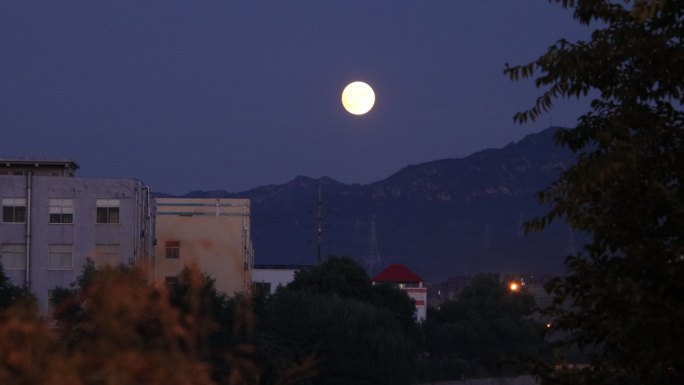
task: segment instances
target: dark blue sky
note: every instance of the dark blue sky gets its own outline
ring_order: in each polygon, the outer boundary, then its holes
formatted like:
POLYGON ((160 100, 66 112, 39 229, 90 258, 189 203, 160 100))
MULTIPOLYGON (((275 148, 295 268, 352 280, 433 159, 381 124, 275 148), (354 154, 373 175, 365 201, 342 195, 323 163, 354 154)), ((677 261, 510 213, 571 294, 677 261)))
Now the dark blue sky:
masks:
MULTIPOLYGON (((512 122, 513 113, 531 105, 538 92, 531 81, 512 83, 503 74, 504 63, 521 64, 534 59, 559 38, 587 38, 588 30, 574 22, 570 12, 546 1, 374 0, 325 1, 184 0, 5 0, 0 3, 0 157, 29 157, 72 158, 81 165, 80 176, 139 177, 156 191, 182 193, 197 189, 224 189, 236 192, 267 184, 285 182, 298 175, 325 176, 347 183, 368 183, 383 179, 406 165, 444 158, 464 156, 484 148, 501 146, 549 126, 549 117, 520 127, 512 122), (344 112, 339 95, 346 84, 355 80, 364 80, 376 90, 376 105, 369 114, 359 117, 344 112)), ((572 126, 587 103, 567 102, 556 105, 551 117, 554 125, 572 126)))

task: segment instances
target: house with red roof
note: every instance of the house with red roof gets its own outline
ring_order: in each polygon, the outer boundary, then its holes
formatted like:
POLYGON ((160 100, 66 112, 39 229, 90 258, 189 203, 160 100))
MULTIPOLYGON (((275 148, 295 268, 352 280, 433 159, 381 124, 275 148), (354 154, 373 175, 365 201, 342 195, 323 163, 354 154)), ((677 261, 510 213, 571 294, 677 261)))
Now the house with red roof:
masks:
POLYGON ((427 303, 427 287, 425 287, 424 282, 420 277, 406 266, 402 264, 395 264, 387 267, 373 278, 373 283, 388 283, 396 286, 403 290, 414 300, 416 308, 415 319, 420 322, 426 319, 427 303))

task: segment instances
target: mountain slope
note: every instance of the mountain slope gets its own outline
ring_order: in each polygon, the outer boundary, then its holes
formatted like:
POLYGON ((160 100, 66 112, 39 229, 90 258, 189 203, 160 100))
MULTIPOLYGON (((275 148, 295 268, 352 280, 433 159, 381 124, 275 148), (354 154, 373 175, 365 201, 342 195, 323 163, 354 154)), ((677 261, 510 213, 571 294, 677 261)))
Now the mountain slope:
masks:
POLYGON ((552 139, 555 129, 548 129, 498 149, 484 150, 460 159, 445 159, 408 166, 385 179, 368 185, 344 184, 328 178, 314 179, 300 176, 285 184, 264 186, 240 193, 229 193, 224 191, 192 192, 185 197, 241 197, 250 199, 252 206, 252 235, 257 263, 311 264, 316 262, 319 187, 322 195, 323 255, 350 255, 364 263, 369 254, 371 222, 375 220, 376 238, 383 264, 405 263, 426 279, 433 282, 445 279, 450 275, 494 271, 505 273, 557 273, 561 271, 563 256, 574 247, 573 235, 564 225, 555 225, 543 233, 523 236, 520 227, 523 222, 543 212, 534 195, 547 186, 574 160, 570 153, 555 146, 552 139))

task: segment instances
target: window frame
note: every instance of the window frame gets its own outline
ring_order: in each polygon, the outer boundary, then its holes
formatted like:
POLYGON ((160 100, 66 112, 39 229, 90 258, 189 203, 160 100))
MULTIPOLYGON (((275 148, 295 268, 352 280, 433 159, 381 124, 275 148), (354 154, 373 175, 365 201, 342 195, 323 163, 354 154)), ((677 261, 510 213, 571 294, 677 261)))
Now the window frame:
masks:
POLYGON ((2 243, 0 246, 0 260, 4 269, 9 270, 26 270, 26 243, 2 243), (7 257, 12 255, 13 259, 8 259, 13 262, 14 258, 22 262, 17 264, 10 264, 6 262, 8 261, 7 257), (22 265, 18 268, 17 265, 22 265))
POLYGON ((113 267, 119 265, 121 256, 120 247, 120 243, 96 243, 95 245, 93 258, 95 262, 95 266, 99 268, 100 266, 108 265, 113 267), (112 262, 113 259, 117 263, 106 263, 108 262, 112 262), (99 262, 101 262, 104 261, 105 263, 101 265, 99 262))
POLYGON ((2 206, 2 223, 13 224, 25 224, 27 217, 27 198, 3 198, 0 202, 2 206))
POLYGON ((55 307, 53 303, 54 299, 55 289, 47 289, 47 315, 49 319, 53 319, 55 314, 55 307))
POLYGON ((72 198, 49 198, 49 218, 48 220, 49 224, 74 224, 74 203, 72 198), (53 221, 53 216, 55 218, 59 218, 59 220, 53 221))
POLYGON ((59 271, 64 271, 73 270, 73 244, 48 244, 48 270, 59 271), (53 263, 54 258, 59 258, 59 263, 55 265, 53 263), (66 266, 64 258, 68 257, 68 267, 64 267, 66 266))
POLYGON ((164 283, 167 288, 167 289, 171 289, 175 287, 175 286, 179 284, 179 277, 177 276, 166 276, 164 279, 164 283))
POLYGON ((96 216, 95 220, 96 224, 101 225, 116 225, 120 224, 120 207, 121 199, 106 199, 96 199, 96 216))
POLYGON ((171 240, 169 241, 165 241, 165 254, 164 252, 165 259, 170 260, 180 260, 180 241, 171 240))
POLYGON ((272 287, 272 283, 270 282, 262 281, 252 282, 252 291, 255 293, 268 296, 269 295, 271 295, 272 287))

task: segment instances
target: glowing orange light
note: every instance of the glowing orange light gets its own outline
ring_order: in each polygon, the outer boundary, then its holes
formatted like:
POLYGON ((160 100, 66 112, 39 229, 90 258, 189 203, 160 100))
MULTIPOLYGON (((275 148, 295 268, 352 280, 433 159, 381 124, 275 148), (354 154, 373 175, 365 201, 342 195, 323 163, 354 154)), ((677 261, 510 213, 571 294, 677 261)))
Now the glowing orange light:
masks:
POLYGON ((509 285, 509 289, 512 291, 518 291, 520 287, 520 285, 516 282, 511 282, 509 285))

